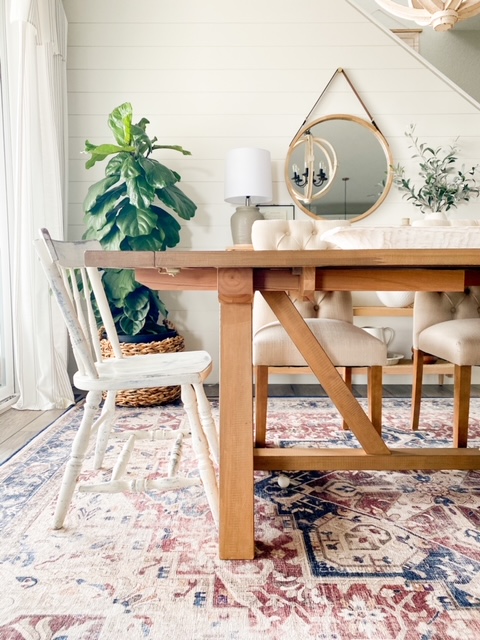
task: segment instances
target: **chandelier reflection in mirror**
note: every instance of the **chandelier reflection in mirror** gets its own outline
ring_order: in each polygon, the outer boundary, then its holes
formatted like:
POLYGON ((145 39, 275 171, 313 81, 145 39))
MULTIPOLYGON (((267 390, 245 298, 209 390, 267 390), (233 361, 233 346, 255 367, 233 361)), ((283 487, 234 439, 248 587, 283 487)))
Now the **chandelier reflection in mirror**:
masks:
POLYGON ((446 31, 452 29, 456 23, 473 17, 480 14, 480 0, 407 0, 408 5, 399 3, 398 0, 376 0, 377 4, 386 11, 395 16, 401 18, 414 21, 418 24, 424 26, 430 26, 436 31, 446 31))
POLYGON ((295 185, 294 189, 296 197, 304 203, 309 204, 325 194, 332 185, 338 166, 337 157, 333 145, 326 140, 313 135, 310 130, 306 130, 304 134, 292 145, 292 171, 293 175, 291 179, 295 185), (300 173, 299 165, 304 167, 304 172, 300 173))
POLYGON ((374 211, 385 198, 391 186, 393 175, 391 169, 392 159, 387 141, 376 126, 361 118, 347 114, 331 114, 309 122, 301 127, 289 146, 285 162, 285 176, 287 188, 294 202, 301 211, 314 218, 358 220, 374 211), (310 178, 314 173, 316 182, 324 182, 319 187, 315 186, 310 178), (321 167, 327 179, 317 178, 321 167))
POLYGON ((321 186, 328 180, 328 176, 326 174, 324 170, 321 161, 319 164, 319 170, 317 174, 313 173, 313 176, 309 176, 309 167, 306 167, 304 173, 300 175, 298 166, 295 163, 293 166, 293 170, 294 174, 292 178, 297 186, 302 187, 306 186, 310 180, 315 187, 321 186))

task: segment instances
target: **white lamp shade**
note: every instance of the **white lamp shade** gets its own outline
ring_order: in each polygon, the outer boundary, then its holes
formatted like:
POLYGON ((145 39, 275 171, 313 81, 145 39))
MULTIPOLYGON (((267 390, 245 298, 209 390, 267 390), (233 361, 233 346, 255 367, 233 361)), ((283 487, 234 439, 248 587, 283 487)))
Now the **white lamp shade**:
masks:
POLYGON ((225 201, 234 204, 244 204, 249 197, 249 204, 254 205, 271 202, 273 197, 272 190, 272 177, 270 152, 264 149, 256 148, 238 148, 228 151, 226 159, 224 187, 225 201))

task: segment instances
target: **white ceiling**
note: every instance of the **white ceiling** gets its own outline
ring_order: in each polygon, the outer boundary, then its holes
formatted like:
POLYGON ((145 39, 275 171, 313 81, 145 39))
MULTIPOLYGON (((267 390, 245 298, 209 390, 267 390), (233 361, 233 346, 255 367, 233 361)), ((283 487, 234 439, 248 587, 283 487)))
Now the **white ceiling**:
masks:
MULTIPOLYGON (((356 4, 365 11, 371 14, 381 22, 390 28, 418 28, 418 25, 412 21, 405 21, 393 16, 381 8, 376 4, 375 0, 355 0, 356 4)), ((455 31, 461 30, 480 31, 480 15, 468 20, 465 20, 457 24, 454 28, 455 31)), ((399 4, 409 5, 408 4, 407 0, 394 0, 399 4)), ((424 29, 428 29, 430 27, 421 27, 424 29)), ((443 33, 437 34, 441 37, 443 33)))

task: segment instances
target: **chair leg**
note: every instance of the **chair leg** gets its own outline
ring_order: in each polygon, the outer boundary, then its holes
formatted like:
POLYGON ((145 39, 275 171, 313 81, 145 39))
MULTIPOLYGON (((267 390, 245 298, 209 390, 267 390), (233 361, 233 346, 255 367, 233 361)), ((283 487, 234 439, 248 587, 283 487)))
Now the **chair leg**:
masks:
MULTIPOLYGON (((349 390, 352 391, 352 368, 350 367, 344 367, 343 369, 342 376, 345 383, 349 390)), ((342 425, 343 429, 345 430, 349 430, 349 426, 343 418, 342 425)))
POLYGON ((382 416, 383 394, 383 370, 382 366, 372 366, 368 368, 368 397, 369 415, 371 422, 380 436, 382 432, 382 416))
POLYGON ((219 445, 217 428, 212 415, 211 405, 205 393, 203 384, 199 383, 200 384, 193 384, 197 400, 199 414, 202 427, 207 439, 210 451, 214 462, 218 465, 219 463, 219 445))
POLYGON ((454 370, 454 424, 453 441, 454 447, 463 448, 467 447, 468 435, 469 411, 471 387, 471 367, 455 365, 454 370))
POLYGON ((72 499, 75 488, 82 466, 88 446, 96 413, 100 404, 102 397, 102 391, 90 391, 86 397, 83 416, 80 426, 76 434, 72 444, 71 454, 65 469, 54 515, 53 528, 58 529, 62 528, 66 514, 72 499))
POLYGON ((411 427, 414 431, 418 430, 419 424, 421 398, 422 394, 423 374, 423 352, 417 349, 413 349, 413 363, 412 386, 412 400, 411 427))
POLYGON ((262 366, 255 366, 255 447, 264 447, 266 440, 266 429, 268 401, 268 366, 262 366))
POLYGON ((95 451, 94 462, 94 469, 97 470, 101 468, 110 436, 112 427, 115 419, 115 406, 116 392, 109 390, 102 409, 101 415, 93 425, 92 430, 98 429, 95 451))
POLYGON ((196 456, 200 477, 203 484, 208 503, 215 523, 218 527, 219 517, 219 501, 217 480, 211 459, 210 458, 207 440, 201 424, 198 409, 197 399, 194 388, 190 385, 182 385, 181 390, 181 397, 188 419, 191 430, 192 438, 192 446, 196 456))

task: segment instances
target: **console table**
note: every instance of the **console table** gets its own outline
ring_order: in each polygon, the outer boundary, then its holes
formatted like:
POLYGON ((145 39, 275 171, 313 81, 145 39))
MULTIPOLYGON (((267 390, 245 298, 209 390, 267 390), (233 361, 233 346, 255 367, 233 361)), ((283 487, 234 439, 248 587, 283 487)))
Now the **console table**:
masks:
POLYGON ((315 290, 367 291, 372 290, 463 291, 466 286, 480 283, 480 249, 394 249, 385 250, 257 251, 253 252, 203 251, 136 252, 87 252, 86 261, 89 266, 135 269, 138 281, 156 290, 218 290, 221 316, 220 331, 220 508, 219 553, 221 559, 250 559, 254 557, 254 470, 342 470, 480 469, 480 451, 475 449, 433 448, 390 449, 384 442, 284 291, 297 290, 306 297, 315 290), (269 304, 360 443, 360 449, 300 449, 254 448, 253 437, 252 306, 254 291, 260 291, 269 304))

